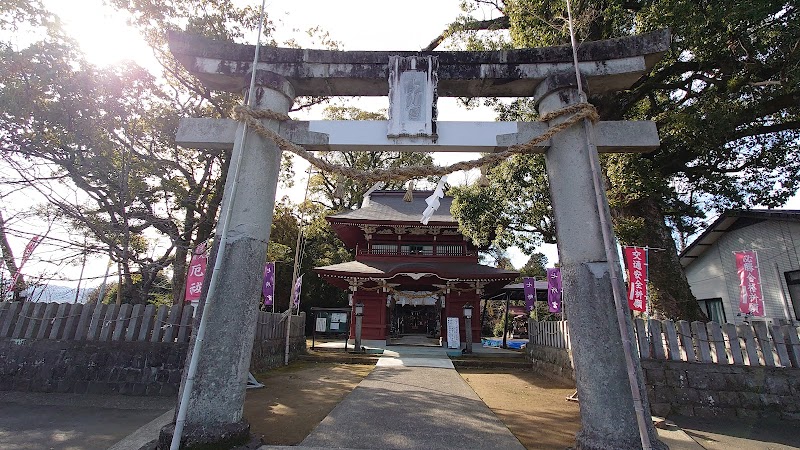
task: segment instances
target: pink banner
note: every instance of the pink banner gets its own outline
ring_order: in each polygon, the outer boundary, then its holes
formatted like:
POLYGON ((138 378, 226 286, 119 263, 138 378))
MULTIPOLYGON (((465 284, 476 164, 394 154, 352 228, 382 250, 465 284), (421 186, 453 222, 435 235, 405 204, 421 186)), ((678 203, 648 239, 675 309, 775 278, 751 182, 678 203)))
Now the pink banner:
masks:
POLYGON ((28 260, 39 243, 42 236, 36 235, 29 242, 23 252, 21 260, 16 272, 12 277, 10 284, 10 288, 13 290, 16 285, 21 273, 23 267, 28 260))
POLYGON ((764 316, 764 301, 762 293, 760 274, 757 253, 753 250, 733 252, 736 260, 736 268, 740 283, 740 291, 739 308, 740 312, 753 316, 764 316))
POLYGON ((194 250, 187 275, 185 299, 185 302, 198 301, 200 297, 207 264, 206 243, 201 243, 194 250))
POLYGON ((629 308, 634 311, 645 312, 647 309, 647 292, 648 270, 648 250, 645 248, 623 246, 623 253, 628 276, 628 298, 629 308))

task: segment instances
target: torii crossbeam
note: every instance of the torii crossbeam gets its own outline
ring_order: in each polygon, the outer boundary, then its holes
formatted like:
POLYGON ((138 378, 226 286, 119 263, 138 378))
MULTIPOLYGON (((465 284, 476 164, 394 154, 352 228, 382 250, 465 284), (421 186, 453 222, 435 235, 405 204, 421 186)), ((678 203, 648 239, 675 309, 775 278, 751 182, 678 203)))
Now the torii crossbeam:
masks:
MULTIPOLYGON (((542 116, 579 102, 570 46, 531 49, 478 52, 351 52, 261 47, 255 69, 256 107, 286 114, 297 96, 390 96, 390 121, 330 121, 282 122, 264 119, 262 124, 287 139, 310 150, 374 151, 454 151, 495 152, 529 141, 564 119, 555 117, 548 124, 517 122, 437 122, 436 99, 440 96, 469 97, 533 97, 542 116)), ((626 369, 599 219, 600 214, 608 215, 608 204, 594 200, 605 195, 594 188, 589 158, 590 152, 647 152, 659 146, 653 122, 601 122, 593 127, 572 126, 541 143, 535 150, 544 153, 550 185, 563 278, 563 296, 569 315, 573 357, 583 427, 576 437, 577 449, 642 448, 626 369), (589 132, 598 149, 585 145, 589 132)), ((243 158, 238 182, 245 186, 229 199, 228 188, 234 181, 229 178, 223 205, 231 211, 218 295, 204 313, 209 315, 207 335, 213 336, 200 358, 197 380, 191 393, 185 431, 188 440, 212 442, 248 435, 241 413, 254 333, 261 272, 268 243, 281 156, 276 144, 230 120, 183 119, 178 131, 178 143, 189 147, 229 149, 243 158)), ((593 94, 627 89, 650 70, 669 46, 669 32, 661 31, 646 35, 582 44, 578 50, 579 72, 593 94)), ((190 72, 211 88, 241 93, 250 84, 254 46, 219 42, 182 33, 169 34, 170 50, 190 72)), ((653 448, 664 448, 650 422, 647 431, 653 448)), ((161 442, 170 442, 170 427, 162 430, 161 442)), ((642 377, 636 360, 637 377, 642 377)))

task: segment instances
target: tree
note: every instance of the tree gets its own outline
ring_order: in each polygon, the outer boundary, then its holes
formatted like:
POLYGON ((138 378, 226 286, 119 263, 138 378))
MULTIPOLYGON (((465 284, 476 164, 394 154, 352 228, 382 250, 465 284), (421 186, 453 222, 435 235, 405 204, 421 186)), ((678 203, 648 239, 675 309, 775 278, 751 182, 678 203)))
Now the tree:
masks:
MULTIPOLYGON (((16 182, 36 191, 77 229, 88 232, 98 244, 91 249, 109 254, 118 265, 123 287, 120 297, 143 303, 162 269, 173 266, 172 291, 175 301, 182 299, 188 250, 212 236, 222 195, 230 152, 199 151, 177 147, 173 139, 180 116, 224 117, 239 100, 237 95, 212 93, 182 71, 162 45, 156 49, 166 73, 160 80, 133 63, 124 67, 98 68, 88 63, 58 27, 57 21, 42 8, 32 10, 22 1, 17 8, 3 9, 1 23, 10 29, 27 20, 29 24, 46 23, 41 38, 21 50, 0 41, 0 98, 5 108, 0 121, 0 139, 4 147, 4 162, 18 174, 16 182), (168 240, 168 246, 158 246, 148 237, 155 235, 168 240)), ((189 27, 217 37, 231 39, 255 24, 252 11, 221 2, 205 2, 215 12, 188 16, 189 27)), ((173 15, 191 10, 196 2, 182 1, 165 5, 141 3, 133 17, 156 45, 156 27, 187 19, 173 15)))
MULTIPOLYGON (((20 270, 16 262, 15 257, 8 238, 6 221, 1 210, 0 213, 0 250, 2 253, 2 261, 7 269, 10 277, 11 277, 20 270)), ((24 275, 20 274, 14 286, 10 285, 11 281, 1 280, 4 282, 0 286, 0 301, 5 300, 10 292, 11 297, 15 302, 20 300, 20 293, 25 287, 24 275)))
MULTIPOLYGON (((670 224, 682 238, 696 230, 705 212, 737 207, 780 206, 796 191, 800 165, 798 146, 800 139, 800 25, 797 5, 781 1, 763 0, 747 3, 725 2, 721 4, 683 0, 654 0, 635 2, 611 1, 599 3, 579 2, 573 3, 578 41, 605 39, 669 27, 674 35, 671 49, 651 72, 626 91, 590 97, 604 120, 655 119, 662 142, 660 149, 646 155, 620 154, 603 157, 609 199, 617 235, 622 243, 667 249, 652 255, 650 270, 655 309, 666 317, 694 320, 703 316, 690 291, 679 262, 670 224)), ((490 234, 473 236, 477 241, 493 240, 530 245, 534 240, 547 238, 548 208, 545 198, 548 189, 544 180, 497 191, 491 211, 537 205, 538 213, 515 222, 503 216, 458 214, 461 221, 493 230, 490 234)), ((468 2, 468 7, 491 4, 507 20, 511 44, 516 47, 558 45, 568 42, 565 3, 536 0, 482 1, 468 2)), ((540 157, 526 156, 524 161, 506 161, 489 171, 493 186, 502 186, 498 180, 533 178, 542 166, 540 157)), ((535 115, 528 102, 518 101, 506 106, 494 101, 502 118, 512 119, 535 115)), ((463 189, 458 204, 480 196, 476 190, 463 189)), ((474 43, 474 31, 468 30, 474 43)))
POLYGON ((547 265, 547 258, 543 253, 535 252, 529 258, 525 265, 520 270, 520 277, 533 277, 543 279, 547 277, 546 267, 547 265))

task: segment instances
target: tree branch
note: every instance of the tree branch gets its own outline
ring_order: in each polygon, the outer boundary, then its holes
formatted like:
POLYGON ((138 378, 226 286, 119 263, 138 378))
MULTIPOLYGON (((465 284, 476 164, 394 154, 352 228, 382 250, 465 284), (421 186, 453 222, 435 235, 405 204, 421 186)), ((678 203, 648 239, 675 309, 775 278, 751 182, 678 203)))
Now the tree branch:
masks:
POLYGON ((457 22, 452 24, 438 36, 431 41, 422 51, 427 52, 433 51, 446 39, 457 32, 464 31, 495 30, 510 28, 510 21, 507 16, 497 17, 499 18, 477 21, 471 21, 464 23, 459 23, 457 22))

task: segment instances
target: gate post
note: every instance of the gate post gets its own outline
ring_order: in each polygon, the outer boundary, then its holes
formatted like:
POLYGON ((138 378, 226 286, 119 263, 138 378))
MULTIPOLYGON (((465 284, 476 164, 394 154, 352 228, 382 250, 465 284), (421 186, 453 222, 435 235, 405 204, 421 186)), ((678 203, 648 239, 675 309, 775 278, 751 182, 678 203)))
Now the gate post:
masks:
MULTIPOLYGON (((563 297, 568 315, 582 427, 576 436, 576 449, 642 448, 617 318, 599 214, 605 214, 611 224, 605 192, 596 192, 592 180, 592 171, 588 152, 597 150, 587 146, 586 128, 577 124, 551 137, 550 147, 545 154, 563 281, 563 297), (598 212, 596 195, 602 196, 603 210, 598 212)), ((552 75, 535 88, 539 114, 543 115, 580 102, 574 73, 552 75)), ((659 441, 652 423, 638 357, 633 358, 647 420, 647 431, 653 449, 667 449, 666 445, 659 441)), ((552 127, 566 119, 559 117, 549 122, 552 127)), ((626 326, 631 334, 630 320, 626 313, 626 326)))
MULTIPOLYGON (((206 332, 189 401, 187 416, 181 441, 181 448, 187 448, 240 445, 249 439, 249 425, 242 417, 246 386, 255 334, 264 263, 273 215, 281 157, 281 151, 275 143, 258 135, 239 122, 231 160, 235 162, 241 153, 238 180, 227 178, 221 211, 231 208, 225 248, 216 250, 225 253, 213 298, 206 299, 208 306, 203 313, 207 315, 206 332), (236 189, 235 197, 231 198, 232 186, 237 181, 243 188, 236 189)), ((254 108, 287 113, 293 103, 295 94, 293 87, 285 78, 269 72, 257 72, 254 108)), ((169 448, 175 423, 163 427, 159 439, 159 448, 169 448)), ((278 122, 266 119, 261 122, 272 129, 277 129, 278 122)), ((181 392, 184 388, 188 369, 184 370, 181 392)), ((186 359, 187 369, 191 356, 191 347, 186 359)), ((215 239, 218 244, 222 237, 218 234, 215 239)), ((196 337, 193 332, 192 344, 196 337)))

